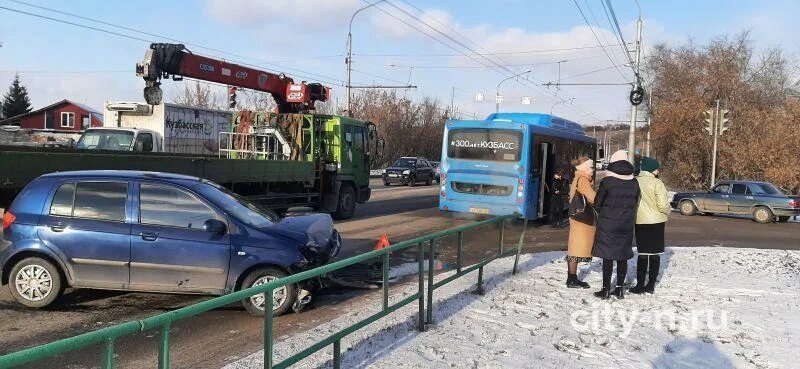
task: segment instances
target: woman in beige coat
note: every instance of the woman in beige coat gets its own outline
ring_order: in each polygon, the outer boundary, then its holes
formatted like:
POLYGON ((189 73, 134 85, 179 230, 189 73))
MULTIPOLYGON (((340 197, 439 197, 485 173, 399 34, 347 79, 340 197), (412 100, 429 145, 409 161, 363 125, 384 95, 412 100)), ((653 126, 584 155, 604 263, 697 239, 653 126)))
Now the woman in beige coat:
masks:
MULTIPOLYGON (((569 218, 570 228, 568 242, 568 249, 566 258, 568 266, 568 278, 566 284, 568 288, 589 288, 588 283, 579 280, 577 276, 577 266, 579 262, 590 262, 592 259, 592 250, 595 237, 595 226, 586 224, 569 218)), ((594 203, 596 193, 593 188, 593 184, 594 164, 592 160, 586 157, 582 157, 572 162, 576 169, 574 177, 570 187, 569 199, 571 204, 573 197, 578 194, 582 194, 590 204, 594 203)))

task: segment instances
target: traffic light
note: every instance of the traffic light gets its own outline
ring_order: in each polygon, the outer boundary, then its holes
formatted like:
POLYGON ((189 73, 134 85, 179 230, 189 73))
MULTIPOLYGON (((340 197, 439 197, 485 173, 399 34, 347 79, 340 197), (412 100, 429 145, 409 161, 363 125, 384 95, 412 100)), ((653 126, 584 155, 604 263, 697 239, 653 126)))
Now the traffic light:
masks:
POLYGON ((720 115, 718 123, 719 129, 718 135, 719 133, 720 137, 724 132, 728 130, 729 128, 727 124, 730 120, 728 114, 729 116, 730 111, 726 109, 722 109, 724 110, 720 110, 720 115))
POLYGON ((708 130, 709 135, 714 135, 714 111, 713 109, 709 109, 704 112, 705 117, 704 119, 707 124, 708 122, 708 127, 704 128, 707 132, 708 130))
POLYGON ((232 109, 236 108, 236 95, 237 87, 233 86, 229 86, 228 96, 229 108, 232 109))

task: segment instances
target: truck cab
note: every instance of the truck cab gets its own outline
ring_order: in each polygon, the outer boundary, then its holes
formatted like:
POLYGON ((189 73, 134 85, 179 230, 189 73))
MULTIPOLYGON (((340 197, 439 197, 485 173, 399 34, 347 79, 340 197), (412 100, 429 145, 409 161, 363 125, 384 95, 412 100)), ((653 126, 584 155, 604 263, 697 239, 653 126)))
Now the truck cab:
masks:
POLYGON ((163 147, 163 137, 157 132, 147 129, 112 127, 107 127, 103 128, 89 128, 82 134, 75 146, 76 149, 142 152, 161 152, 163 147))

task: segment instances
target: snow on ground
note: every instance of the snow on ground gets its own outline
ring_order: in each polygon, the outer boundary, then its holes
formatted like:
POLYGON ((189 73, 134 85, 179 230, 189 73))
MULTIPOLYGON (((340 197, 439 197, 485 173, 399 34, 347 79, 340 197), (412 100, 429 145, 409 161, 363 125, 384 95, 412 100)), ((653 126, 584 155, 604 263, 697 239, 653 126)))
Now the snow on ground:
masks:
MULTIPOLYGON (((642 296, 627 294, 624 300, 602 301, 591 295, 601 284, 600 261, 584 267, 580 274, 593 286, 588 290, 567 289, 564 285, 566 267, 563 251, 521 256, 519 275, 510 276, 513 258, 496 260, 485 271, 486 295, 471 294, 477 275, 473 273, 435 291, 435 324, 422 334, 414 329, 417 308, 416 302, 342 340, 344 368, 694 368, 797 368, 797 350, 800 338, 800 252, 789 251, 709 247, 704 248, 669 248, 662 258, 662 275, 655 294, 642 296)), ((371 296, 372 310, 361 304, 334 321, 276 343, 276 363, 312 343, 379 310, 380 295, 371 296)), ((326 349, 296 365, 303 368, 331 368, 331 348, 326 349)), ((257 353, 225 367, 225 369, 262 368, 263 353, 257 353)), ((390 287, 395 302, 416 291, 416 283, 390 287)), ((633 259, 629 264, 629 282, 635 278, 635 263, 633 259)))

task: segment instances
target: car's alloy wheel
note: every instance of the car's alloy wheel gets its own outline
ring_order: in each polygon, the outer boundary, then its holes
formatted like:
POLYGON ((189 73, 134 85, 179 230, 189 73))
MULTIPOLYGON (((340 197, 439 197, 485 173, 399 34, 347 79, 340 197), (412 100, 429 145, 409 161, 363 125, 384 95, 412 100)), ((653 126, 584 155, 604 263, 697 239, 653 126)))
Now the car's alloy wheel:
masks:
POLYGON ((772 222, 774 216, 772 212, 769 208, 763 207, 759 207, 754 211, 753 216, 756 222, 764 224, 772 222))
MULTIPOLYGON (((273 291, 273 311, 279 310, 286 302, 289 297, 288 294, 288 288, 284 286, 273 291)), ((251 304, 259 310, 264 311, 265 307, 265 303, 264 294, 258 294, 250 297, 251 304)), ((259 286, 273 281, 279 279, 276 277, 271 275, 267 275, 256 280, 251 287, 259 286)))
POLYGON ((36 302, 43 300, 53 291, 53 278, 47 270, 43 266, 32 264, 24 267, 17 273, 14 279, 14 286, 20 296, 29 301, 36 302))
POLYGON ((680 205, 680 209, 682 214, 685 215, 695 215, 696 211, 696 208, 694 204, 690 201, 682 201, 680 205))

